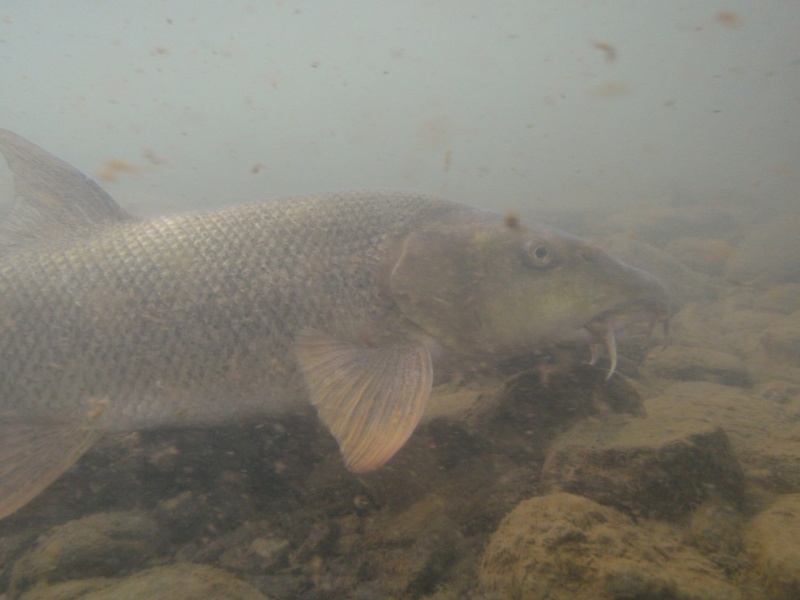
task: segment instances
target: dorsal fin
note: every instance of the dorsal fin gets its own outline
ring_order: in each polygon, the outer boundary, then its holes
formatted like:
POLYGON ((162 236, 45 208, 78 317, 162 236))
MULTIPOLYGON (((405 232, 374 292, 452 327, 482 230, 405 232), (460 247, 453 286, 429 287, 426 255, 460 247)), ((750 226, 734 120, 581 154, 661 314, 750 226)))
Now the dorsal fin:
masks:
POLYGON ((32 143, 8 130, 0 129, 0 151, 4 156, 13 175, 15 191, 14 203, 0 225, 0 254, 68 235, 81 228, 94 227, 102 223, 131 219, 130 215, 119 207, 111 197, 86 175, 32 143))

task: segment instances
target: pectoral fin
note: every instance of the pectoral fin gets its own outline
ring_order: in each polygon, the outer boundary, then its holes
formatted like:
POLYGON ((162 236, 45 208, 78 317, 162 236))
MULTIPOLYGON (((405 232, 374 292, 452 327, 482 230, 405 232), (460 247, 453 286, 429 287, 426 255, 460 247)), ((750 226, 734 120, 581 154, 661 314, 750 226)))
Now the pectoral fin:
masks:
POLYGON ((321 419, 336 439, 348 469, 359 473, 374 470, 390 459, 403 445, 415 429, 425 409, 432 383, 432 366, 430 354, 424 346, 408 342, 402 342, 386 347, 373 348, 363 347, 315 332, 307 332, 297 337, 295 351, 311 395, 311 400, 321 419))
POLYGON ((97 431, 85 425, 79 426, 53 420, 22 417, 18 415, 0 415, 0 519, 19 509, 40 493, 69 468, 89 449, 97 437, 97 431))

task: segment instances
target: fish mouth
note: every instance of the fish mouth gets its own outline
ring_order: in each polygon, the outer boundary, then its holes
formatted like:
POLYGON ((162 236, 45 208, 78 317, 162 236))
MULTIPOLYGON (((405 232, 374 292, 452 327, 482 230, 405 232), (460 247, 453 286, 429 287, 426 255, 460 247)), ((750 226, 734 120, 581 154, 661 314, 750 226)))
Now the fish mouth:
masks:
POLYGON ((601 312, 581 327, 568 336, 564 341, 584 343, 588 344, 591 352, 590 364, 594 365, 599 357, 600 347, 605 347, 610 361, 610 366, 605 379, 609 380, 616 370, 618 360, 617 341, 625 337, 630 326, 639 323, 648 323, 646 343, 650 340, 653 330, 658 323, 662 323, 664 335, 664 348, 669 342, 669 326, 671 314, 669 304, 662 300, 651 300, 647 299, 626 302, 611 309, 601 312))

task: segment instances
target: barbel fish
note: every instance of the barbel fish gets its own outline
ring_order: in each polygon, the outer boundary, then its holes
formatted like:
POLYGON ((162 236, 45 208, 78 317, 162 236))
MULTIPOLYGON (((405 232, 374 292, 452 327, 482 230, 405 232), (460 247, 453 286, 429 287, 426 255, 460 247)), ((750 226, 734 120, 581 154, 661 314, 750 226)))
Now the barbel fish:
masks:
POLYGON ((615 363, 615 336, 635 321, 667 321, 670 297, 656 277, 622 263, 583 240, 560 231, 423 194, 393 191, 363 191, 303 196, 162 218, 136 219, 119 207, 97 184, 77 170, 12 132, 0 130, 0 146, 15 180, 15 202, 0 224, 0 519, 24 505, 73 465, 103 432, 244 421, 284 412, 309 401, 338 443, 346 466, 356 473, 379 468, 403 446, 424 413, 438 365, 464 357, 501 358, 571 339, 608 347, 615 363))

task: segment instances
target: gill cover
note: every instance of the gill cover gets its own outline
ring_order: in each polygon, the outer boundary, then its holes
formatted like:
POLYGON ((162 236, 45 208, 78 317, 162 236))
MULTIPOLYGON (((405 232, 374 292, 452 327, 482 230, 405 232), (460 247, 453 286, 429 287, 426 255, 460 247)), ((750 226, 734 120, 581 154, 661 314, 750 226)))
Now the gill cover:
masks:
POLYGON ((441 224, 428 226, 412 233, 405 239, 400 257, 395 265, 390 277, 390 291, 404 315, 421 328, 441 341, 446 341, 452 337, 452 332, 480 332, 480 320, 474 309, 480 289, 480 261, 475 251, 479 233, 472 227, 466 227, 461 224, 441 224))

